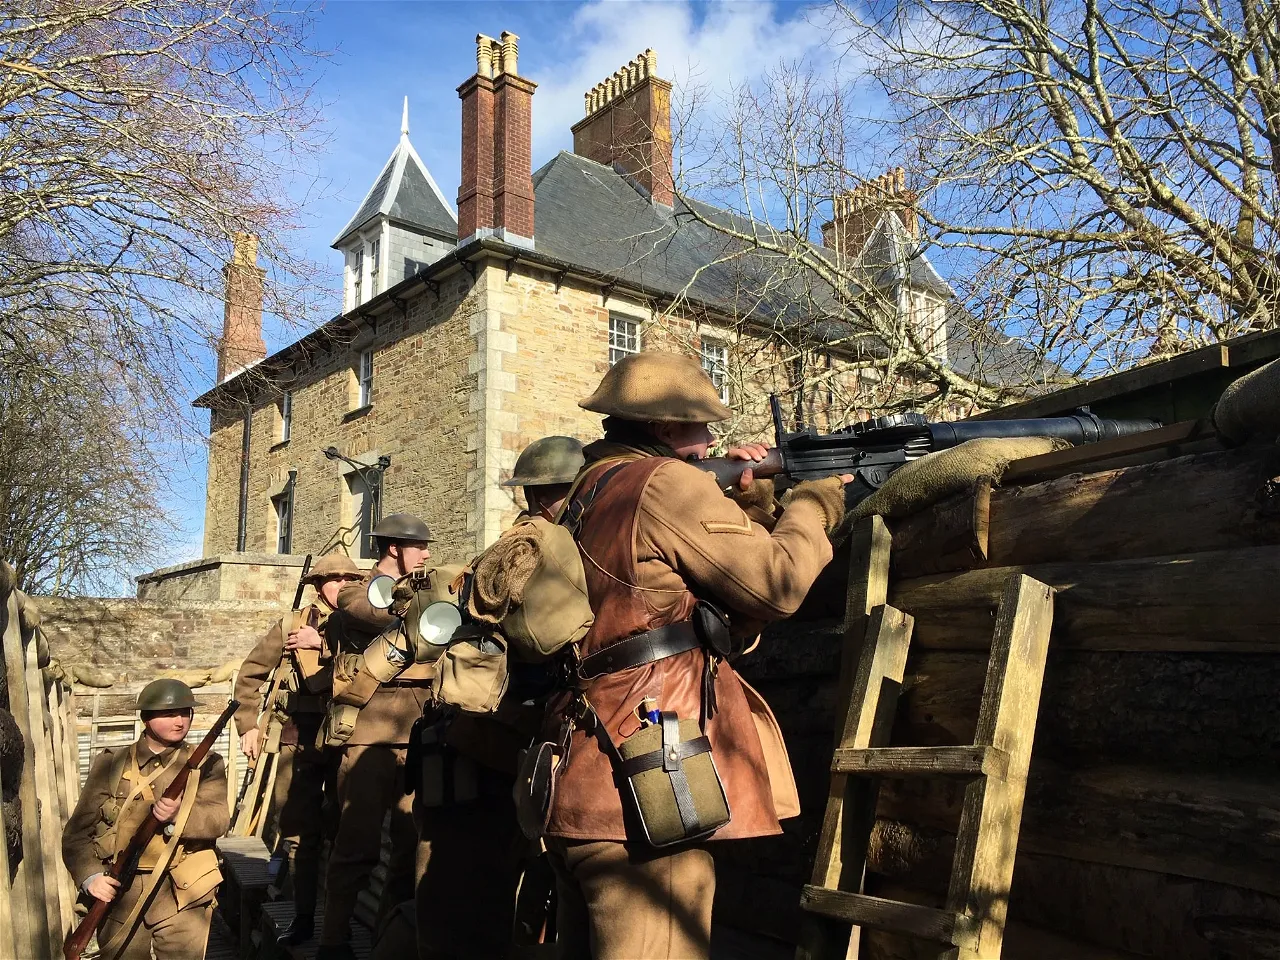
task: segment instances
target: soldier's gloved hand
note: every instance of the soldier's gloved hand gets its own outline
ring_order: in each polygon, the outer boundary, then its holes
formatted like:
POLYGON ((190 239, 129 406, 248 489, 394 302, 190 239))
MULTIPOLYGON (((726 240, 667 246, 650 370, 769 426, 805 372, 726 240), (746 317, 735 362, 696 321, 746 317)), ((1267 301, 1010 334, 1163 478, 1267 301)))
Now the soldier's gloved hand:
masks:
POLYGON ((824 517, 827 533, 831 532, 843 520, 845 509, 844 491, 842 487, 854 479, 853 475, 841 475, 803 482, 792 488, 784 499, 784 507, 805 500, 812 502, 818 507, 824 517))
POLYGON ((261 742, 261 732, 258 727, 254 727, 241 736, 240 741, 241 752, 251 760, 255 760, 260 750, 261 742))
POLYGON ((120 887, 120 882, 116 879, 110 877, 103 873, 98 873, 84 882, 83 887, 86 892, 98 900, 108 903, 112 902, 116 897, 120 887))
POLYGON ((318 650, 323 648, 323 641, 321 635, 314 627, 304 624, 290 632, 284 644, 285 650, 313 649, 318 650))
POLYGON ((181 794, 176 798, 170 798, 160 797, 152 806, 152 812, 158 822, 162 824, 166 824, 172 821, 176 815, 181 805, 182 796, 181 794))
POLYGON ((409 578, 398 582, 392 593, 392 611, 403 611, 413 599, 414 593, 414 588, 409 578))

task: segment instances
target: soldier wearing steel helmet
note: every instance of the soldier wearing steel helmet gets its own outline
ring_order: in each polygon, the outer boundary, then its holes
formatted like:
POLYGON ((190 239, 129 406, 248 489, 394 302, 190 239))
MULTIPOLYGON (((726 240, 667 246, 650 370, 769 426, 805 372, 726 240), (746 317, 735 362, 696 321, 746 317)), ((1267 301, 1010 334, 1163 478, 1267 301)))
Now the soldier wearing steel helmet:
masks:
POLYGON ((177 679, 159 679, 148 684, 136 699, 144 729, 136 744, 104 749, 92 762, 84 788, 63 832, 62 859, 80 889, 112 905, 99 937, 103 955, 131 960, 163 960, 197 960, 204 956, 216 890, 221 879, 214 843, 229 828, 228 788, 223 758, 210 751, 192 774, 182 796, 169 800, 162 795, 191 754, 185 740, 191 726, 196 701, 190 688, 177 679), (165 827, 144 850, 138 875, 126 891, 105 872, 111 860, 126 847, 150 811, 165 827))
POLYGON ((333 794, 333 757, 317 740, 328 697, 330 678, 323 639, 331 613, 336 609, 338 593, 346 584, 364 579, 364 573, 347 555, 327 554, 315 563, 305 580, 315 588, 316 601, 276 622, 247 655, 237 674, 234 697, 241 704, 234 717, 243 753, 254 761, 263 748, 263 727, 272 732, 267 749, 278 749, 275 780, 268 816, 276 818, 277 853, 286 859, 296 913, 288 928, 279 938, 280 944, 297 945, 313 937, 322 845, 327 831, 324 804, 326 788, 333 794), (267 704, 259 720, 264 688, 274 675, 279 682, 275 704, 267 704))
POLYGON ((564 436, 549 436, 530 443, 518 456, 511 478, 503 482, 502 487, 522 487, 527 507, 520 518, 539 515, 554 521, 557 512, 577 475, 584 465, 583 444, 576 439, 564 436))
MULTIPOLYGON (((704 841, 655 848, 625 807, 613 766, 625 743, 661 712, 665 741, 667 712, 701 725, 727 801, 728 819, 711 836, 717 840, 780 834, 779 819, 799 813, 794 783, 778 726, 761 698, 740 679, 718 648, 741 649, 764 623, 792 614, 833 552, 827 536, 843 514, 843 477, 797 485, 779 516, 768 481, 755 481, 748 468, 736 498, 725 497, 712 476, 696 467, 714 440, 707 426, 732 415, 697 360, 676 354, 645 352, 619 360, 581 407, 604 415, 604 439, 585 447, 586 467, 570 507, 582 507, 578 536, 595 622, 579 647, 573 689, 553 712, 551 728, 569 737, 568 761, 560 766, 545 838, 559 879, 558 956, 577 958, 695 958, 708 956, 715 878, 712 858, 704 841), (729 635, 691 622, 708 602, 729 616, 729 635), (596 722, 581 722, 583 704, 588 703, 596 722)), ((766 448, 752 444, 727 452, 733 459, 762 460, 766 448)))
MULTIPOLYGON (((494 716, 460 714, 436 717, 430 707, 421 728, 421 775, 414 810, 419 830, 415 922, 418 957, 424 960, 456 960, 505 957, 511 946, 518 886, 530 904, 540 899, 530 889, 549 868, 536 861, 518 829, 512 796, 519 750, 527 746, 537 729, 542 709, 523 705, 548 687, 538 667, 512 663, 509 690, 494 716)), ((583 464, 582 443, 567 436, 549 436, 533 442, 521 452, 505 487, 522 487, 527 507, 519 519, 540 515, 552 521, 583 464)), ((542 904, 551 881, 542 884, 542 904)))
MULTIPOLYGON (((430 692, 430 674, 409 670, 378 688, 360 709, 346 742, 334 748, 338 755, 336 798, 340 817, 326 872, 325 912, 316 960, 354 957, 350 944, 350 922, 358 896, 379 860, 384 816, 391 814, 391 858, 378 912, 378 927, 397 904, 413 898, 416 836, 411 798, 404 792, 406 752, 413 724, 421 714, 430 692)), ((372 531, 378 554, 377 564, 361 579, 346 585, 337 593, 337 610, 328 622, 327 640, 335 656, 335 679, 342 673, 344 660, 362 652, 371 641, 395 622, 393 615, 370 604, 366 591, 372 577, 383 574, 398 578, 422 567, 430 557, 431 532, 425 522, 410 513, 395 513, 382 518, 372 531)))

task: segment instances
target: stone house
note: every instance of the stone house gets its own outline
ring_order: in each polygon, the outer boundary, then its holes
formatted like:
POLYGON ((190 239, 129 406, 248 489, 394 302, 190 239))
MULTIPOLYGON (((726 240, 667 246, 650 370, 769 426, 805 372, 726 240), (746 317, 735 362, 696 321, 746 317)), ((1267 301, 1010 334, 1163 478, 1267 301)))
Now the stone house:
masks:
MULTIPOLYGON (((260 336, 262 275, 246 237, 227 268, 226 317, 217 385, 194 401, 211 413, 204 554, 297 554, 338 549, 365 556, 374 515, 407 509, 426 518, 439 540, 435 554, 446 561, 468 558, 498 536, 518 510, 511 492, 502 486, 523 446, 544 435, 599 436, 599 417, 576 407, 618 357, 644 349, 684 350, 698 356, 739 416, 729 427, 737 437, 765 436, 768 392, 786 393, 804 418, 824 426, 830 418, 834 385, 856 397, 866 376, 849 363, 860 353, 845 331, 794 315, 800 298, 761 264, 722 256, 729 241, 690 215, 673 183, 669 82, 656 75, 656 56, 648 50, 585 95, 585 117, 573 126, 574 148, 532 168, 531 117, 536 84, 518 73, 516 36, 477 39, 477 73, 462 84, 461 181, 455 214, 410 143, 406 116, 398 145, 334 246, 344 257, 344 312, 268 358, 260 336), (821 385, 805 393, 806 377, 821 385)), ((892 176, 877 189, 843 198, 825 232, 827 246, 886 259, 873 269, 944 356, 950 348, 946 321, 949 288, 923 255, 912 253, 904 269, 890 269, 912 237, 909 215, 882 202, 903 186, 892 176)))

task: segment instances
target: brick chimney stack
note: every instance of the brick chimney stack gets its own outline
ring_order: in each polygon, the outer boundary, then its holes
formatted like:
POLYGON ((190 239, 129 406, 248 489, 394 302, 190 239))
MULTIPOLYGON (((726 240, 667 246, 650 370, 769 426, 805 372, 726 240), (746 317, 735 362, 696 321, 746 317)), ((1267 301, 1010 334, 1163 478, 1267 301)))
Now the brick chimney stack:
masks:
POLYGON ((218 350, 217 379, 220 384, 266 356, 266 347, 262 335, 262 314, 265 271, 257 266, 258 237, 252 234, 236 232, 234 236, 233 258, 223 269, 225 282, 223 331, 218 350))
POLYGON ((899 217, 908 236, 914 239, 919 236, 919 221, 916 209, 917 195, 905 187, 905 168, 899 167, 834 198, 834 219, 822 226, 823 246, 855 258, 862 250, 883 214, 891 210, 899 217))
POLYGON ((670 109, 671 83, 657 76, 657 55, 652 49, 647 49, 585 95, 585 118, 572 127, 576 154, 606 165, 616 164, 647 191, 654 202, 672 207, 674 201, 673 157, 670 109))
POLYGON ((477 34, 477 73, 457 89, 462 102, 462 163, 458 202, 458 231, 460 244, 477 236, 491 236, 531 247, 534 235, 534 194, 532 181, 531 128, 532 97, 537 84, 518 75, 518 36, 504 31, 499 40, 477 34))

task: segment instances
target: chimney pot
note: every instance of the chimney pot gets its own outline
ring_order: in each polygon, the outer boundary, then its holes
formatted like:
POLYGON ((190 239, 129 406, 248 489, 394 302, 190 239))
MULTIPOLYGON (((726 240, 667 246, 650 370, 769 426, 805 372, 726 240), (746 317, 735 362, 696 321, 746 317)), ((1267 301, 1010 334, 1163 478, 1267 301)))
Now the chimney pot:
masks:
POLYGON ((518 36, 513 33, 504 31, 501 35, 501 70, 504 75, 518 76, 517 60, 518 54, 518 36))

